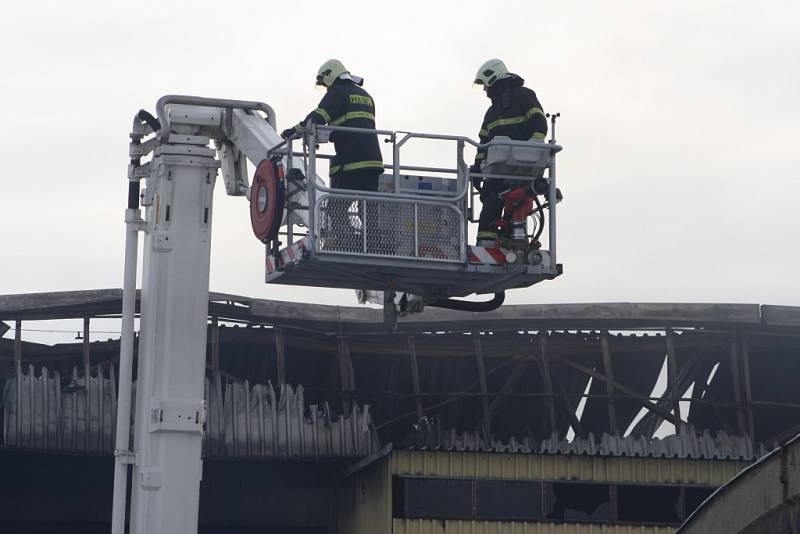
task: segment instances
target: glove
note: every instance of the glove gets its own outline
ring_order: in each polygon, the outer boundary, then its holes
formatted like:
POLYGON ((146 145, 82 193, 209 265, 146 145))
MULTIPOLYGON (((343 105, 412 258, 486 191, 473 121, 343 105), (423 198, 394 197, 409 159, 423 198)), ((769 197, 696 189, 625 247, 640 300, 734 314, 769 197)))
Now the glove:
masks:
MULTIPOLYGON (((475 176, 471 178, 472 185, 477 191, 481 192, 483 188, 483 178, 475 176)), ((480 163, 474 163, 470 168, 470 173, 472 174, 476 173, 480 173, 481 171, 480 163)))
POLYGON ((295 137, 298 133, 295 127, 293 127, 285 130, 280 134, 282 139, 289 139, 295 137))

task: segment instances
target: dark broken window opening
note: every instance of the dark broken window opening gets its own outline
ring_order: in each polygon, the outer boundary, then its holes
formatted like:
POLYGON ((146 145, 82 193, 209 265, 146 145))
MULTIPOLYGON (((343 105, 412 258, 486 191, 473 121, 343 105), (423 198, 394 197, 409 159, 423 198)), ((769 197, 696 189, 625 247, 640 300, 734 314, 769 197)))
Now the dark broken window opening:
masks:
POLYGON ((665 525, 678 526, 716 488, 703 486, 684 486, 677 484, 613 484, 592 482, 473 479, 452 479, 429 477, 393 476, 393 517, 407 519, 436 519, 502 521, 525 521, 579 523, 665 525))
POLYGON ((564 482, 548 483, 549 510, 546 519, 556 521, 593 522, 607 522, 611 520, 610 509, 610 496, 609 485, 605 484, 564 482))

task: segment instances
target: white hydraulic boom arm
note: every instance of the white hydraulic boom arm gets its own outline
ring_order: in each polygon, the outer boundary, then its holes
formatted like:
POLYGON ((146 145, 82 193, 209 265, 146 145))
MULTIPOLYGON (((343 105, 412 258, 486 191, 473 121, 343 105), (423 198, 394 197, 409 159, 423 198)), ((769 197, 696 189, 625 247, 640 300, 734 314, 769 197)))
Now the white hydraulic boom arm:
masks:
MULTIPOLYGON (((136 115, 131 136, 126 242, 116 456, 112 526, 112 534, 124 534, 127 499, 128 466, 132 464, 130 534, 193 534, 197 532, 203 424, 205 420, 204 381, 213 191, 218 168, 222 168, 228 195, 245 196, 249 185, 245 158, 257 165, 281 139, 275 129, 275 113, 264 103, 182 96, 164 96, 157 103, 158 121, 144 111, 136 115), (145 231, 136 401, 133 448, 130 441, 131 398, 138 233, 145 231), (140 219, 139 198, 146 211, 145 221, 140 219), (140 158, 152 155, 152 161, 142 164, 140 158), (216 141, 216 149, 209 146, 212 139, 216 141), (140 179, 146 183, 140 194, 140 179), (157 135, 143 141, 153 131, 157 135)), ((298 223, 308 223, 302 211, 296 213, 298 223)), ((301 168, 302 160, 292 162, 301 168)))

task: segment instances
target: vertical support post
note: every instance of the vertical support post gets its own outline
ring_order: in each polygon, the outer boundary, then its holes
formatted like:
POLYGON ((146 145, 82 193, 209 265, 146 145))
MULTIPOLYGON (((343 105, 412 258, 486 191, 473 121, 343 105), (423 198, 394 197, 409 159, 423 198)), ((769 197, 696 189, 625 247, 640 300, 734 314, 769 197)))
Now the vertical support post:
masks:
POLYGON ((362 227, 363 253, 368 254, 367 241, 368 222, 367 217, 367 199, 362 199, 362 210, 361 217, 362 227))
POLYGON ((740 374, 740 364, 738 354, 737 339, 732 339, 730 345, 732 383, 736 408, 737 430, 740 434, 746 434, 746 427, 742 397, 742 393, 743 389, 740 374))
POLYGON ((351 393, 355 386, 354 372, 350 355, 349 346, 345 337, 341 335, 339 337, 338 354, 339 364, 340 386, 343 393, 343 400, 342 404, 344 413, 350 413, 352 410, 351 393))
POLYGON ((551 433, 557 433, 558 429, 555 411, 555 406, 554 391, 549 361, 549 357, 547 345, 548 336, 539 331, 539 337, 543 382, 547 395, 546 399, 547 411, 551 429, 551 433))
POLYGON ((15 320, 15 327, 14 350, 14 360, 16 376, 16 426, 15 424, 16 446, 21 446, 21 439, 22 390, 22 344, 21 340, 22 320, 15 320))
MULTIPOLYGON (((316 131, 306 134, 306 142, 308 149, 307 189, 308 205, 308 233, 315 238, 319 235, 317 216, 316 165, 316 142, 315 144, 316 131)), ((292 150, 291 141, 288 143, 289 153, 289 159, 291 159, 292 150)), ((313 127, 313 122, 309 121, 308 127, 313 127)))
POLYGON ((481 342, 479 333, 473 331, 472 334, 474 340, 476 361, 477 365, 480 385, 482 395, 481 400, 482 405, 484 438, 487 444, 490 442, 492 436, 489 404, 487 395, 488 389, 481 342))
POLYGON ((393 171, 394 193, 397 194, 399 193, 399 177, 400 155, 400 147, 397 142, 396 133, 393 133, 392 138, 393 162, 393 171))
POLYGON ((124 534, 127 504, 128 474, 132 458, 130 439, 130 427, 132 396, 132 373, 135 330, 136 286, 138 259, 139 226, 141 213, 139 207, 139 182, 135 180, 129 183, 129 204, 125 212, 126 234, 125 242, 120 353, 115 442, 115 464, 113 494, 113 504, 111 530, 112 534, 124 534))
POLYGON ((410 367, 413 387, 417 420, 421 420, 424 414, 423 410, 422 401, 420 396, 421 392, 417 358, 416 353, 415 339, 413 335, 408 336, 409 355, 410 367))
POLYGON ((556 185, 556 158, 553 154, 549 170, 549 177, 548 200, 549 207, 548 234, 548 242, 552 270, 556 269, 557 262, 556 225, 556 218, 557 192, 556 185))
POLYGON ((607 331, 603 331, 600 337, 601 347, 604 365, 604 371, 607 378, 606 385, 606 393, 609 397, 607 402, 610 434, 613 435, 617 434, 618 430, 617 426, 615 393, 614 382, 614 372, 611 358, 607 331))
POLYGON ((279 385, 282 386, 286 383, 285 352, 285 341, 283 331, 280 327, 274 327, 276 357, 277 377, 279 385))
POLYGON ((90 384, 91 365, 90 356, 90 341, 89 336, 90 318, 84 316, 83 321, 83 343, 82 343, 84 375, 85 397, 85 418, 84 422, 85 426, 84 433, 87 450, 90 450, 90 446, 91 430, 90 425, 91 417, 92 395, 90 384))
MULTIPOLYGON (((674 340, 674 331, 669 326, 666 330, 667 371, 668 385, 668 394, 671 400, 673 413, 677 421, 682 421, 677 379, 677 361, 674 340)), ((680 434, 682 430, 676 424, 676 434, 680 434)))
MULTIPOLYGON (((286 214, 287 232, 287 244, 290 245, 294 242, 293 233, 293 217, 294 211, 291 207, 294 203, 288 203, 286 214)), ((294 161, 292 145, 292 140, 288 139, 286 142, 286 153, 285 176, 290 176, 294 161)), ((289 180, 285 180, 286 194, 288 198, 291 193, 290 182, 289 180)), ((309 213, 314 207, 309 203, 309 213)), ((267 254, 269 254, 269 245, 266 245, 267 249, 267 254)), ((309 223, 309 233, 311 233, 311 226, 309 223)), ((312 178, 308 180, 311 181, 316 178, 312 178)))
MULTIPOLYGON (((88 378, 90 371, 91 364, 90 359, 90 318, 86 316, 83 320, 83 342, 82 346, 83 352, 83 361, 85 376, 88 378)), ((87 388, 88 386, 88 380, 87 382, 87 388)))
POLYGON ((460 241, 461 258, 463 259, 466 254, 466 243, 468 239, 469 223, 472 214, 471 209, 471 183, 467 181, 468 168, 464 159, 464 154, 465 142, 462 138, 457 141, 457 179, 456 188, 457 192, 462 186, 467 190, 462 197, 460 210, 463 215, 461 231, 462 233, 460 241))
POLYGON ((14 355, 15 370, 18 376, 21 376, 22 372, 22 362, 21 358, 22 354, 21 333, 22 329, 22 320, 16 320, 15 323, 14 355))
POLYGON ((740 330, 738 333, 738 342, 741 356, 742 372, 743 370, 744 405, 746 416, 747 432, 751 439, 755 439, 754 419, 754 415, 752 403, 752 393, 750 371, 750 364, 749 343, 744 333, 740 330))
MULTIPOLYGON (((16 371, 18 377, 22 377, 22 321, 18 318, 14 323, 14 371, 16 371)), ((20 409, 18 405, 16 409, 20 409)))
POLYGON ((419 227, 418 204, 416 203, 413 204, 414 212, 414 256, 417 257, 419 256, 419 227))
POLYGON ((212 317, 211 328, 211 361, 214 385, 214 386, 217 391, 221 391, 221 372, 220 357, 219 334, 219 324, 217 316, 212 317))

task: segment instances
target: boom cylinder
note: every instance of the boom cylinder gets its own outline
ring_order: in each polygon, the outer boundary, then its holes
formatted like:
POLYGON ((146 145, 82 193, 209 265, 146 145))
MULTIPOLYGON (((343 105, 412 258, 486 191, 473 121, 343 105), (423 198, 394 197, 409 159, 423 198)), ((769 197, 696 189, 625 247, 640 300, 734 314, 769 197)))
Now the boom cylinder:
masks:
POLYGON ((213 189, 219 165, 212 149, 174 144, 162 144, 156 150, 147 193, 147 233, 144 246, 144 275, 142 283, 141 318, 135 425, 135 464, 132 485, 131 534, 193 534, 197 533, 203 426, 205 420, 204 383, 213 189))

